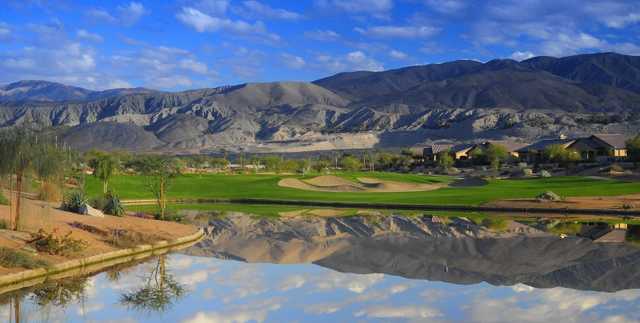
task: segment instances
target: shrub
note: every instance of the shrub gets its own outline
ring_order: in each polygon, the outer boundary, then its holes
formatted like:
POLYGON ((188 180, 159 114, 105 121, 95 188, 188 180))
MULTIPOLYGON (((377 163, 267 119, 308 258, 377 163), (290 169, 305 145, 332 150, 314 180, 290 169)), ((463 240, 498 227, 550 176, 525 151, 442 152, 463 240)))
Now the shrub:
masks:
POLYGON ((43 182, 39 189, 39 199, 44 201, 53 202, 62 200, 62 194, 60 188, 56 185, 52 183, 48 182, 43 182))
POLYGON ((121 217, 125 215, 125 211, 123 206, 118 196, 112 193, 113 192, 108 192, 106 198, 106 204, 102 210, 107 214, 115 216, 121 217))
POLYGON ((5 230, 9 228, 9 226, 6 220, 2 219, 0 219, 0 228, 1 230, 5 230))
POLYGON ((57 230, 48 233, 41 229, 40 229, 32 241, 35 244, 35 248, 39 251, 48 253, 52 255, 60 255, 64 256, 79 252, 83 250, 87 247, 87 242, 80 239, 75 239, 71 237, 72 232, 70 231, 65 235, 59 235, 57 230))
POLYGON ((503 231, 507 229, 509 225, 509 221, 501 218, 484 218, 481 223, 483 226, 489 229, 496 231, 503 231))
POLYGON ((43 260, 39 259, 35 259, 30 255, 24 252, 19 251, 4 247, 0 247, 0 265, 7 268, 22 268, 31 269, 47 267, 49 266, 49 263, 43 260))
POLYGON ((94 198, 89 201, 89 204, 94 208, 100 210, 104 210, 106 207, 108 203, 108 201, 106 197, 97 197, 99 198, 94 198))
POLYGON ((155 214, 155 218, 156 220, 160 220, 174 222, 183 222, 184 218, 184 216, 176 213, 166 213, 163 219, 160 214, 155 214))
POLYGON ((0 205, 8 205, 9 203, 8 199, 1 193, 3 192, 0 192, 0 205))
POLYGON ((83 214, 86 209, 87 199, 83 191, 78 190, 74 190, 66 194, 62 204, 62 209, 66 211, 72 212, 74 213, 83 214))
POLYGON ((547 191, 541 194, 536 197, 537 200, 542 202, 547 201, 561 201, 562 199, 559 195, 551 191, 547 191))

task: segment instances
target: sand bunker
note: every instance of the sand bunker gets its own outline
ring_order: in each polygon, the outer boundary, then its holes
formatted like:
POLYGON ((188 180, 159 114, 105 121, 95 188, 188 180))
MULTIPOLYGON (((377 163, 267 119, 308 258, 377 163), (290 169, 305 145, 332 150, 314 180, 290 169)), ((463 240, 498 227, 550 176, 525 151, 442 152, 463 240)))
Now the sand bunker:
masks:
POLYGON ((407 192, 428 191, 441 188, 444 185, 438 184, 425 184, 398 182, 381 180, 373 178, 358 178, 357 181, 352 181, 336 176, 319 176, 314 178, 306 180, 302 180, 294 178, 286 178, 279 181, 278 185, 283 187, 314 191, 335 192, 407 192))

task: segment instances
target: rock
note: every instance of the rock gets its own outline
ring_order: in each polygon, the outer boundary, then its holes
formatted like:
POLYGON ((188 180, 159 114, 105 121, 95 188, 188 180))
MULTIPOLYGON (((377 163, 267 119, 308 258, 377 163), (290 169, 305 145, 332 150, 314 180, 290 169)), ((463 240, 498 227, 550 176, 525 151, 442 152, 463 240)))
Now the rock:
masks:
POLYGON ((105 217, 104 213, 103 212, 99 210, 94 208, 87 204, 85 204, 85 207, 81 210, 83 215, 86 215, 96 217, 105 217))
POLYGON ((541 202, 556 201, 561 201, 562 199, 560 196, 555 193, 551 191, 547 191, 537 196, 536 199, 541 202))
POLYGON ((545 170, 541 170, 540 172, 540 176, 544 178, 547 178, 552 177, 551 173, 549 171, 545 170))

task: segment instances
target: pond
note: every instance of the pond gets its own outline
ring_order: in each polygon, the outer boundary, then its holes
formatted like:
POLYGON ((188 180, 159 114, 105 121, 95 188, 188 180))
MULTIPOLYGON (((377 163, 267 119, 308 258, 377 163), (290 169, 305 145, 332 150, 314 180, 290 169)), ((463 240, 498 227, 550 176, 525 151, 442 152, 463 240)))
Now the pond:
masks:
POLYGON ((640 249, 637 245, 638 228, 633 225, 596 222, 564 222, 555 220, 517 221, 499 218, 477 220, 470 217, 417 215, 411 216, 393 214, 337 217, 333 211, 315 211, 314 216, 301 216, 287 209, 288 216, 274 217, 257 216, 228 210, 223 212, 198 210, 182 214, 205 229, 206 237, 196 245, 179 252, 116 268, 88 277, 80 277, 52 282, 0 296, 0 319, 4 322, 282 322, 506 322, 521 321, 544 322, 638 322, 640 316, 640 249))

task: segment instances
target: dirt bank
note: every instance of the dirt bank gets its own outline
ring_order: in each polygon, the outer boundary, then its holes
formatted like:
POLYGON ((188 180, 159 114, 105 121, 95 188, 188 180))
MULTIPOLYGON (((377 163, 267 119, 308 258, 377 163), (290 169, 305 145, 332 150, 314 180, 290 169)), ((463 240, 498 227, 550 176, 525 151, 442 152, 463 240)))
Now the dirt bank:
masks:
POLYGON ((485 204, 485 206, 514 208, 560 208, 583 209, 601 209, 624 210, 640 210, 640 194, 633 194, 635 195, 614 196, 600 197, 596 196, 592 197, 573 197, 567 198, 561 201, 556 201, 540 202, 534 199, 517 199, 496 201, 485 204))
MULTIPOLYGON (((43 202, 30 200, 23 201, 24 207, 20 222, 20 232, 0 230, 0 246, 15 249, 29 250, 33 248, 26 243, 41 229, 50 232, 56 231, 60 235, 64 236, 70 232, 70 237, 74 239, 81 239, 87 242, 87 247, 83 251, 67 256, 56 256, 41 252, 37 253, 36 257, 52 264, 60 263, 72 259, 78 259, 127 248, 140 244, 152 243, 164 240, 170 241, 198 232, 196 227, 189 225, 130 217, 117 217, 107 216, 103 218, 92 217, 70 213, 58 210, 43 202)), ((9 207, 0 205, 0 219, 9 222, 9 207)), ((20 271, 22 268, 7 268, 0 266, 0 275, 20 271)))

